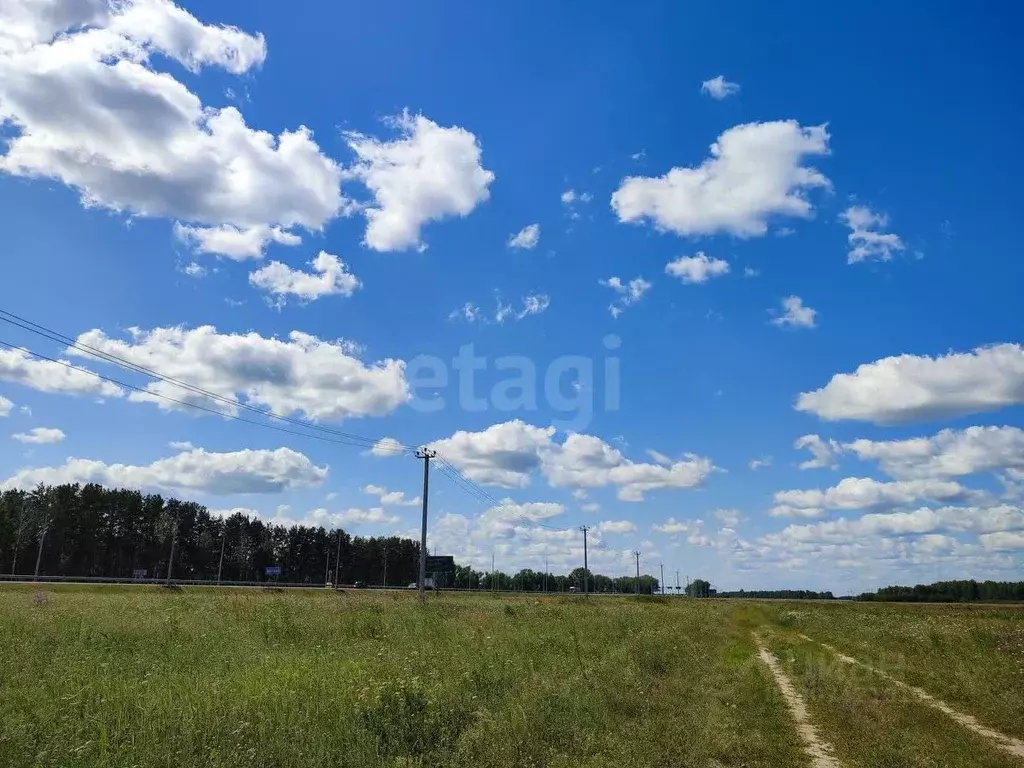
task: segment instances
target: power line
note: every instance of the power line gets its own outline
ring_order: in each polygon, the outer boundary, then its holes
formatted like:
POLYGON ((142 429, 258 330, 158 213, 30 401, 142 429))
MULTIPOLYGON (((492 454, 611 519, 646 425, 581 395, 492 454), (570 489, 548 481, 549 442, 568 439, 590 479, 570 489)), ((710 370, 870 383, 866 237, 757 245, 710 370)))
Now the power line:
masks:
MULTIPOLYGON (((404 453, 416 451, 414 447, 401 444, 395 446, 379 445, 380 439, 363 436, 324 426, 308 420, 291 417, 219 394, 109 353, 78 341, 66 335, 0 308, 0 320, 9 324, 77 350, 86 355, 162 382, 168 383, 191 392, 232 407, 246 410, 268 418, 336 436, 363 447, 376 447, 396 453, 404 453)), ((149 389, 142 389, 57 359, 43 358, 48 360, 133 390, 211 413, 232 418, 232 414, 169 397, 149 389)), ((44 357, 24 348, 17 349, 37 357, 44 357)))
POLYGON ((34 358, 61 365, 70 369, 93 376, 99 379, 140 393, 157 397, 182 406, 199 410, 215 415, 245 423, 281 432, 319 440, 330 443, 352 446, 353 444, 341 439, 335 439, 321 435, 311 434, 245 418, 234 414, 227 413, 195 403, 178 399, 162 394, 154 392, 90 370, 76 366, 70 363, 35 352, 27 348, 19 346, 0 340, 0 345, 9 349, 19 351, 34 358))

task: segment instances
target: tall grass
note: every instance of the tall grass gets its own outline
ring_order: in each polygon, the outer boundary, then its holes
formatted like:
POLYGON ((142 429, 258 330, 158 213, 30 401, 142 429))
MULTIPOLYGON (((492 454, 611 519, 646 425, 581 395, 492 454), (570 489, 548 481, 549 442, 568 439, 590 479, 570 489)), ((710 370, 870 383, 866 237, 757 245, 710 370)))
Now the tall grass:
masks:
POLYGON ((800 749, 774 686, 754 659, 742 606, 693 601, 437 595, 424 607, 402 593, 269 592, 207 589, 168 591, 156 588, 7 586, 0 590, 0 766, 160 766, 217 768, 223 766, 622 766, 797 765, 800 749))

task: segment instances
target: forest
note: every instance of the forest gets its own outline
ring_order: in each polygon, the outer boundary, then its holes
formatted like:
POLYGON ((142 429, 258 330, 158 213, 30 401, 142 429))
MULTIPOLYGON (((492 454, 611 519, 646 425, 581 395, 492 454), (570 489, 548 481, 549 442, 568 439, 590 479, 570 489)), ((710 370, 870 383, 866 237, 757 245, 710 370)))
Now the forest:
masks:
POLYGON ((858 596, 857 600, 868 601, 907 602, 1024 602, 1024 582, 1007 582, 964 580, 942 581, 926 585, 906 586, 890 586, 878 589, 875 593, 865 593, 858 596))
MULTIPOLYGON (((42 576, 120 578, 172 578, 182 580, 252 581, 318 585, 330 583, 405 586, 418 580, 419 542, 402 537, 357 537, 341 529, 273 524, 239 513, 221 519, 199 504, 126 489, 108 489, 96 484, 69 484, 54 486, 41 485, 32 491, 8 490, 0 493, 0 573, 42 576)), ((638 587, 635 577, 612 578, 578 568, 564 576, 525 569, 513 574, 483 572, 457 564, 453 573, 437 574, 438 586, 496 590, 557 591, 635 592, 638 587)), ((639 592, 653 595, 658 589, 657 579, 645 574, 639 580, 639 592)))

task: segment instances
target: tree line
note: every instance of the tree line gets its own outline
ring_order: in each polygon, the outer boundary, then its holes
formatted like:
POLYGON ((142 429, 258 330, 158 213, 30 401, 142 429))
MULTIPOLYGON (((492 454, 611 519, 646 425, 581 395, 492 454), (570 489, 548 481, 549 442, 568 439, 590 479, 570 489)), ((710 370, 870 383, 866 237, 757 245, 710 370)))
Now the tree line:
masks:
POLYGON ((717 596, 732 598, 770 599, 793 600, 831 600, 836 599, 831 591, 820 592, 809 590, 791 590, 787 589, 773 590, 745 590, 741 589, 737 591, 719 592, 717 596))
POLYGON ((941 581, 926 585, 920 584, 912 587, 906 586, 890 586, 878 589, 875 593, 862 593, 856 599, 864 601, 923 602, 985 602, 1024 601, 1024 582, 1008 582, 963 580, 941 581))
MULTIPOLYGON (((66 484, 55 486, 40 485, 32 491, 8 490, 0 493, 0 573, 39 576, 119 578, 172 578, 184 580, 280 582, 316 585, 329 583, 403 586, 418 582, 420 545, 418 541, 397 537, 359 537, 340 529, 268 523, 238 512, 222 519, 200 504, 127 489, 109 489, 97 484, 66 484)), ((454 572, 434 575, 438 587, 555 592, 586 591, 656 594, 659 587, 657 579, 644 574, 637 585, 636 577, 609 577, 579 568, 568 574, 546 574, 528 569, 513 573, 479 571, 457 564, 454 572)))
POLYGON ((239 512, 223 519, 213 515, 203 505, 125 489, 108 489, 96 484, 41 485, 32 491, 10 490, 0 493, 0 573, 76 577, 163 578, 235 581, 273 581, 313 584, 367 582, 405 585, 418 579, 419 542, 397 537, 358 537, 339 529, 267 523, 239 512))

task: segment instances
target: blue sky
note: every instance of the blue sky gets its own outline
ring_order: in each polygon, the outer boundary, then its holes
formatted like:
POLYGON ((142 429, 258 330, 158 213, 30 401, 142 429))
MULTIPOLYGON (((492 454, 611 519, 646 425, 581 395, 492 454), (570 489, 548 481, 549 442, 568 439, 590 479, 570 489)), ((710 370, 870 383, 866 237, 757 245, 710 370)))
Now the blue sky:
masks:
MULTIPOLYGON (((102 0, 5 6, 0 45, 0 112, 7 144, 0 159, 0 200, 7 215, 0 308, 216 393, 367 437, 433 445, 502 504, 495 509, 440 476, 432 488, 432 544, 478 566, 570 568, 581 558, 580 524, 598 527, 595 569, 625 574, 638 547, 646 570, 700 574, 722 588, 818 587, 839 592, 946 577, 1019 577, 1024 530, 1024 357, 1019 289, 1024 273, 1013 236, 1023 164, 1011 135, 1021 119, 1014 7, 983 11, 950 3, 809 8, 804 4, 621 4, 480 3, 315 6, 139 0, 114 13, 102 0), (535 368, 536 406, 505 408, 493 388, 509 378, 510 356, 535 368), (484 369, 473 380, 485 407, 474 410, 451 362, 468 344, 484 369), (589 359, 594 376, 567 371, 557 399, 544 392, 544 375, 589 359), (447 370, 447 386, 421 386, 424 361, 447 370)), ((136 485, 281 520, 343 525, 356 532, 414 531, 419 463, 129 398, 83 374, 0 349, 0 478, 9 487, 77 479, 136 485), (403 499, 364 491, 370 485, 406 494, 403 499)), ((144 387, 152 383, 3 323, 0 339, 144 387)))

